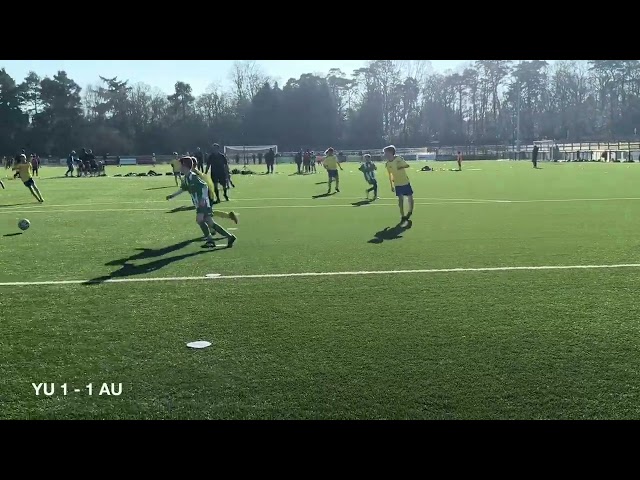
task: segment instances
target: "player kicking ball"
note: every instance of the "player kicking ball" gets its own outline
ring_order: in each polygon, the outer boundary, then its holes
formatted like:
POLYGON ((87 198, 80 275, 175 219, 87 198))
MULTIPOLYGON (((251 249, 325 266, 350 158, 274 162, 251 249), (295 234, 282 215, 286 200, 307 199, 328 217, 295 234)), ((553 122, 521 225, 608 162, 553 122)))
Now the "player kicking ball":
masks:
POLYGON ((169 201, 185 191, 189 192, 193 202, 196 207, 196 222, 200 227, 204 235, 206 243, 203 247, 212 248, 216 247, 211 230, 227 238, 228 242, 227 247, 230 249, 237 238, 228 232, 213 220, 213 215, 225 218, 229 218, 233 220, 237 223, 237 218, 234 212, 227 213, 225 212, 213 212, 212 207, 211 194, 211 190, 207 182, 199 175, 195 168, 197 162, 191 157, 183 157, 180 159, 181 167, 181 172, 184 176, 184 182, 182 188, 178 191, 166 197, 169 201))
POLYGON ((325 153, 326 156, 323 162, 323 164, 328 174, 328 189, 327 194, 331 194, 331 189, 332 181, 335 180, 335 192, 338 193, 340 192, 339 187, 339 178, 338 169, 343 170, 337 158, 334 153, 334 149, 330 147, 325 153))
POLYGON ((366 181, 371 187, 366 190, 366 197, 369 201, 369 194, 373 191, 373 200, 379 199, 377 194, 378 190, 377 179, 376 181, 375 172, 377 169, 377 167, 372 160, 370 154, 365 154, 363 158, 364 162, 360 165, 359 169, 364 175, 366 181))
POLYGON ((383 149, 385 158, 387 160, 386 167, 389 177, 392 192, 395 192, 398 198, 398 202, 401 215, 400 225, 403 226, 408 223, 412 215, 414 207, 413 191, 406 171, 409 167, 406 161, 401 157, 395 155, 396 149, 392 144, 383 149), (404 198, 407 197, 409 206, 409 211, 405 217, 404 204, 404 198))
POLYGON ((18 155, 18 162, 13 169, 17 172, 15 176, 19 176, 20 178, 31 193, 40 203, 45 202, 39 190, 34 181, 33 176, 32 166, 31 162, 28 162, 25 154, 18 155))

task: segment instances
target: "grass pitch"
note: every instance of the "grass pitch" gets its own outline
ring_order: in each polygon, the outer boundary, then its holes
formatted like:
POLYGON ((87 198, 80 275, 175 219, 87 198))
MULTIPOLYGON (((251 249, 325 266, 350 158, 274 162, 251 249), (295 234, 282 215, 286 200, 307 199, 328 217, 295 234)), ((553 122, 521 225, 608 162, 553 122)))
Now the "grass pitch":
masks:
MULTIPOLYGON (((510 270, 519 267, 639 264, 639 164, 543 164, 539 171, 524 162, 466 162, 463 172, 450 171, 454 164, 438 164, 436 172, 409 171, 417 202, 411 230, 393 230, 399 219, 397 204, 379 165, 380 201, 363 205, 365 183, 355 164, 344 164, 340 194, 312 199, 326 191, 325 173, 295 176, 291 165, 278 166, 276 175, 234 176, 230 202, 220 208, 239 212, 240 225, 227 224, 239 238, 232 249, 204 250, 186 194, 169 203, 163 198, 176 189, 172 177, 118 178, 61 178, 65 168, 44 167, 37 182, 47 202, 39 206, 19 180, 5 180, 6 190, 0 190, 0 419, 639 419, 638 395, 638 267, 510 270), (207 350, 190 350, 185 343, 202 339, 213 343, 207 350), (20 235, 16 224, 20 218, 30 219, 32 227, 20 235), (46 383, 53 395, 36 394, 32 384, 46 383), (326 273, 325 277, 287 274, 326 273), (465 270, 505 266, 503 270, 465 270)), ((111 167, 108 174, 147 170, 111 167)))

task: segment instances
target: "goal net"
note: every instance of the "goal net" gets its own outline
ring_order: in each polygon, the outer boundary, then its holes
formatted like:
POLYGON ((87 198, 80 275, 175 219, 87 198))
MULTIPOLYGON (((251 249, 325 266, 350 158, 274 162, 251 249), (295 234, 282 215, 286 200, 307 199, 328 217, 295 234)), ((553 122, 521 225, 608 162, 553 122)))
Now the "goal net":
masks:
POLYGON ((253 163, 254 157, 257 161, 261 158, 264 162, 264 156, 271 148, 276 155, 278 152, 277 145, 251 145, 247 146, 224 146, 224 153, 230 162, 246 164, 253 163))
POLYGON ((555 141, 551 140, 544 140, 540 141, 533 141, 534 146, 538 146, 539 155, 538 159, 544 161, 552 161, 554 158, 555 141))

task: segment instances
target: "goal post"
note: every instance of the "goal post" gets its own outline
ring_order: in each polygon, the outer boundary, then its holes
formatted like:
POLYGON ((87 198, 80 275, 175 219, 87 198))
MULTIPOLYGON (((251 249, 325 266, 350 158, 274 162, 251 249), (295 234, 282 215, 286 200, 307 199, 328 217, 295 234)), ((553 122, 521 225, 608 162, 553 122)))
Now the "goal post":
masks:
POLYGON ((261 153, 264 161, 264 156, 271 148, 276 155, 278 152, 277 145, 253 145, 239 146, 235 146, 224 146, 224 153, 231 162, 235 162, 238 158, 241 163, 246 164, 252 162, 254 154, 257 159, 261 153))
POLYGON ((539 154, 543 154, 540 159, 544 161, 554 161, 554 152, 556 144, 555 140, 543 140, 539 141, 533 141, 534 146, 538 146, 539 154))

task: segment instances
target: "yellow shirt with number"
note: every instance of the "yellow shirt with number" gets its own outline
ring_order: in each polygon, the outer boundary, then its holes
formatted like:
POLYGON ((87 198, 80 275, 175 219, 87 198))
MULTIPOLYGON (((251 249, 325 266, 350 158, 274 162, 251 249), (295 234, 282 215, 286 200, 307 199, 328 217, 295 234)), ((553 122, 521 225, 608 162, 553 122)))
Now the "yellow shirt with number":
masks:
POLYGON ((393 180, 394 186, 404 186, 409 184, 410 182, 406 171, 409 165, 407 163, 403 158, 399 156, 395 156, 393 160, 387 161, 386 168, 393 180))
POLYGON ((24 182, 28 181, 28 180, 32 179, 32 166, 30 162, 28 163, 21 163, 16 165, 14 169, 14 170, 18 172, 21 180, 24 182))
POLYGON ((337 170, 338 168, 339 162, 336 156, 334 155, 330 155, 325 158, 323 163, 327 170, 337 170))

